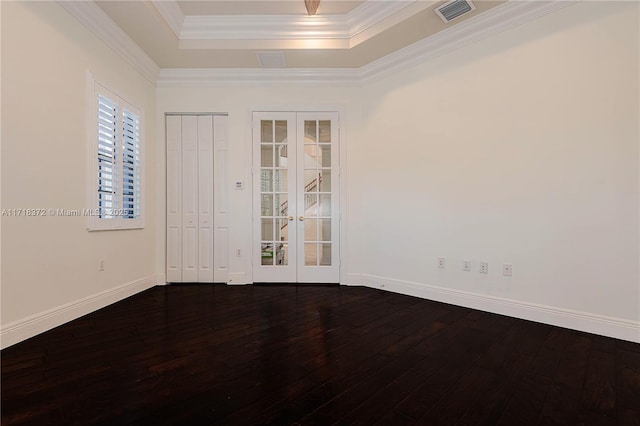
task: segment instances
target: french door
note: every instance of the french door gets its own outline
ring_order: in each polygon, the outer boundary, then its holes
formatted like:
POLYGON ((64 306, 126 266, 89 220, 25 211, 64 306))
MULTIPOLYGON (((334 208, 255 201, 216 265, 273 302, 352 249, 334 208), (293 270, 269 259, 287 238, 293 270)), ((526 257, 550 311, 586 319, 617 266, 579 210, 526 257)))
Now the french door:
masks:
POLYGON ((339 283, 339 222, 338 113, 329 112, 306 113, 285 112, 253 112, 254 225, 253 272, 255 282, 339 283))

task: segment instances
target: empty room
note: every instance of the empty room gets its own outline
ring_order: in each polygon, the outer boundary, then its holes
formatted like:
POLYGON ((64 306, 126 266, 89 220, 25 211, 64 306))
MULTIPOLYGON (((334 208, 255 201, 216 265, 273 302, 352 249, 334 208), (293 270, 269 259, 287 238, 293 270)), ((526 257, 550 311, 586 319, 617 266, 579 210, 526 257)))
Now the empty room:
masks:
POLYGON ((466 425, 640 425, 640 4, 634 1, 402 0, 166 0, 102 1, 0 1, 1 198, 0 253, 1 423, 7 425, 363 424, 466 425))

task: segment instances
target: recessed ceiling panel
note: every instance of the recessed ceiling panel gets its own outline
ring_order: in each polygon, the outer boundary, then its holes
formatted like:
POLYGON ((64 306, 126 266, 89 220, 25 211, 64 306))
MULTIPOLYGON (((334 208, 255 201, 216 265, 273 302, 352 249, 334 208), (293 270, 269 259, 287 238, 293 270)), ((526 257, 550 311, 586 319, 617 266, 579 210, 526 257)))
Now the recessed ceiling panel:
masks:
MULTIPOLYGON (((121 28, 162 68, 259 68, 260 64, 256 52, 262 50, 283 50, 287 68, 358 68, 415 42, 452 27, 502 3, 503 1, 475 1, 477 9, 446 25, 436 14, 434 8, 447 2, 439 2, 393 25, 376 35, 349 49, 332 46, 321 47, 317 46, 290 48, 278 45, 269 45, 269 40, 263 40, 265 45, 258 48, 235 48, 230 45, 226 48, 180 49, 180 41, 152 3, 147 1, 97 1, 98 6, 121 28)), ((231 3, 274 3, 272 2, 248 2, 238 0, 231 3)), ((209 2, 185 2, 189 3, 211 3, 209 2)), ((304 2, 298 1, 304 8, 304 2)), ((315 40, 319 43, 325 40, 315 40)), ((279 3, 292 3, 288 1, 279 3)))
MULTIPOLYGON (((223 0, 219 1, 177 1, 185 15, 306 15, 306 11, 303 0, 288 0, 282 1, 260 0, 238 0, 230 1, 223 0)), ((344 14, 349 12, 363 3, 363 1, 343 0, 321 0, 317 13, 322 15, 331 14, 344 14)))

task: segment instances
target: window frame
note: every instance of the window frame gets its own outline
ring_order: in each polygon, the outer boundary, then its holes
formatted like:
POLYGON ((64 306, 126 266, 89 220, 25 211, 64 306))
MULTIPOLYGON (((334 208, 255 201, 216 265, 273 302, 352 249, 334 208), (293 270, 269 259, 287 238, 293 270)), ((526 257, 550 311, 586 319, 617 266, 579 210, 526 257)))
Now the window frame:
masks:
POLYGON ((92 74, 88 72, 88 112, 87 116, 88 124, 88 163, 89 167, 88 190, 89 207, 87 211, 88 222, 87 231, 125 230, 144 229, 145 205, 145 136, 144 132, 145 122, 144 108, 137 107, 118 92, 111 89, 109 85, 96 79, 92 74), (139 189, 137 197, 139 215, 134 218, 125 218, 121 213, 109 218, 99 218, 99 195, 98 136, 97 104, 99 95, 105 97, 117 106, 116 149, 116 158, 114 170, 118 172, 115 183, 117 198, 114 210, 122 213, 123 205, 123 160, 122 153, 124 149, 123 134, 124 123, 123 125, 124 109, 138 116, 139 132, 139 154, 138 179, 139 189))

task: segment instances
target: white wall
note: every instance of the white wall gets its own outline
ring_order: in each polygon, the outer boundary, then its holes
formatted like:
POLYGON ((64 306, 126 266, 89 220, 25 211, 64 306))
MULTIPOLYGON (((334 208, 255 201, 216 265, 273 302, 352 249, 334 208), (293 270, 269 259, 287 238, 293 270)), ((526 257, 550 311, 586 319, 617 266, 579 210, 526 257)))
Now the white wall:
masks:
MULTIPOLYGON (((250 108, 259 105, 302 105, 345 104, 346 115, 347 181, 347 283, 367 285, 583 330, 640 341, 639 190, 638 4, 584 1, 364 87, 196 87, 158 88, 159 182, 163 182, 164 146, 164 112, 229 112, 230 179, 251 182, 250 108), (513 277, 502 277, 502 263, 513 264, 513 277), (488 275, 478 273, 479 261, 490 262, 488 275), (462 272, 462 259, 472 260, 472 272, 462 272), (436 259, 446 257, 446 270, 437 269, 436 259)), ((242 282, 251 282, 251 193, 249 185, 245 191, 230 191, 230 273, 242 282), (239 247, 245 255, 240 258, 232 256, 239 247)), ((164 247, 158 246, 158 274, 164 270, 164 247)), ((164 224, 159 224, 158 242, 164 240, 164 224)))
POLYGON ((582 2, 459 50, 363 89, 362 139, 359 163, 349 162, 349 172, 367 184, 362 188, 364 280, 370 284, 515 314, 519 309, 536 311, 535 315, 578 315, 578 321, 610 321, 628 329, 625 337, 640 340, 639 211, 639 43, 637 3, 582 2), (513 263, 513 277, 502 277, 502 263, 513 263), (489 275, 478 274, 478 261, 489 261, 489 275), (473 260, 473 272, 462 272, 462 259, 473 260), (435 266, 439 255, 448 260, 444 272, 435 266), (551 307, 551 314, 539 311, 551 307))
POLYGON ((44 314, 49 324, 123 296, 120 286, 133 282, 132 291, 147 287, 165 269, 164 234, 164 113, 169 112, 217 112, 229 114, 229 180, 245 180, 245 191, 230 190, 230 273, 241 282, 251 282, 251 107, 341 106, 346 134, 347 263, 348 283, 359 283, 640 341, 639 249, 638 4, 585 1, 364 87, 227 86, 156 89, 54 3, 2 2, 2 106, 4 110, 2 160, 2 208, 86 208, 86 70, 90 70, 146 109, 146 226, 144 230, 88 233, 85 218, 2 218, 2 312, 3 346, 7 345, 7 330, 24 335, 37 332, 44 314), (514 277, 501 277, 501 263, 513 263, 514 277), (488 276, 476 272, 479 260, 491 263, 488 276), (447 267, 443 272, 435 267, 437 256, 447 257, 447 267), (460 271, 463 258, 473 260, 473 272, 460 271), (106 270, 98 273, 98 259, 105 259, 106 270))
MULTIPOLYGON (((313 107, 342 108, 342 124, 347 130, 345 145, 347 156, 352 152, 352 144, 357 140, 356 133, 359 128, 358 120, 359 112, 353 103, 356 89, 343 87, 292 87, 282 86, 260 87, 239 86, 221 87, 159 87, 157 91, 158 160, 159 168, 158 182, 164 185, 165 144, 164 135, 164 114, 174 112, 201 112, 228 113, 229 133, 229 237, 229 272, 234 284, 252 282, 251 272, 252 226, 251 222, 252 208, 251 185, 252 150, 251 145, 251 109, 255 107, 281 107, 285 109, 301 107, 313 107), (245 190, 233 190, 233 183, 239 179, 245 182, 245 190), (236 257, 237 249, 241 250, 242 256, 236 257)), ((347 255, 349 268, 356 267, 358 260, 357 254, 351 249, 357 247, 357 243, 351 239, 347 243, 354 255, 347 255)), ((161 246, 157 254, 158 274, 164 273, 165 263, 165 248, 161 246)), ((158 241, 165 241, 165 225, 160 223, 158 229, 158 241)), ((347 209, 350 209, 350 202, 358 196, 348 193, 347 209)), ((165 203, 164 199, 158 199, 158 209, 164 209, 165 203)), ((158 193, 160 198, 166 191, 162 186, 158 193)), ((350 180, 351 176, 346 176, 346 181, 350 180)))
POLYGON ((2 7, 2 141, 2 208, 82 209, 90 207, 87 198, 88 171, 87 166, 87 70, 145 110, 146 186, 146 225, 143 230, 92 232, 86 231, 87 219, 83 217, 2 217, 2 345, 7 345, 155 284, 156 216, 155 86, 135 71, 105 44, 99 40, 54 2, 3 2, 2 7), (105 271, 98 272, 98 259, 105 259, 105 271))

